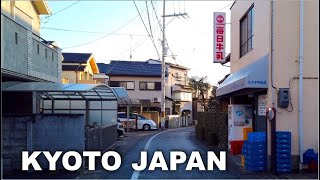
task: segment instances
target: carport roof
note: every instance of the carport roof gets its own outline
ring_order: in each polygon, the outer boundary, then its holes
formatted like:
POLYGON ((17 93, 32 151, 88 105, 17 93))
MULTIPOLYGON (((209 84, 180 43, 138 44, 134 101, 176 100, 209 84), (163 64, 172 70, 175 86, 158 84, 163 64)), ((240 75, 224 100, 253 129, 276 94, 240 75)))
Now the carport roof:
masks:
POLYGON ((1 90, 5 92, 37 92, 41 93, 41 98, 58 99, 84 99, 93 100, 91 99, 111 100, 118 101, 119 104, 136 104, 137 102, 129 98, 128 94, 124 88, 112 88, 106 85, 102 84, 67 84, 55 83, 33 82, 3 82, 1 86, 1 90))
POLYGON ((140 105, 140 101, 136 99, 130 99, 128 95, 127 90, 123 87, 111 87, 111 89, 115 92, 113 93, 117 96, 118 100, 118 103, 122 105, 140 105))
POLYGON ((92 100, 113 101, 117 101, 118 98, 110 88, 109 86, 101 84, 66 84, 56 83, 34 82, 3 82, 1 88, 2 92, 37 92, 39 96, 43 99, 60 100, 74 100, 78 99, 92 100))
POLYGON ((109 87, 105 85, 93 84, 67 84, 55 83, 35 82, 3 82, 1 86, 1 90, 9 92, 9 91, 16 92, 20 91, 27 92, 62 92, 69 91, 74 92, 72 91, 82 92, 86 92, 92 90, 97 87, 109 87))

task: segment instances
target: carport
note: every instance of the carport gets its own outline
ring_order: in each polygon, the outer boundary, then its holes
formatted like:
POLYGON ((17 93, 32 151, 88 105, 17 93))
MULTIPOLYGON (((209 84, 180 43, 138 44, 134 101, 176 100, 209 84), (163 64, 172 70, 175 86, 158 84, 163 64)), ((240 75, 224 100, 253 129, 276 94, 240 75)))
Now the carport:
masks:
POLYGON ((127 117, 127 122, 125 124, 127 133, 128 131, 129 133, 129 129, 135 127, 133 126, 137 127, 137 122, 136 122, 133 124, 129 124, 130 110, 130 108, 134 106, 139 106, 140 108, 141 104, 140 101, 136 99, 131 99, 128 94, 126 89, 122 87, 111 87, 112 91, 113 90, 117 97, 118 103, 118 105, 126 107, 127 117))
POLYGON ((1 88, 4 93, 6 93, 9 105, 12 109, 19 102, 10 102, 10 96, 13 97, 17 93, 25 92, 31 94, 32 102, 31 104, 27 103, 21 106, 32 106, 32 114, 82 114, 85 116, 86 138, 86 150, 105 150, 117 141, 117 117, 118 99, 115 93, 109 86, 102 84, 69 84, 53 83, 31 82, 4 82, 1 88))

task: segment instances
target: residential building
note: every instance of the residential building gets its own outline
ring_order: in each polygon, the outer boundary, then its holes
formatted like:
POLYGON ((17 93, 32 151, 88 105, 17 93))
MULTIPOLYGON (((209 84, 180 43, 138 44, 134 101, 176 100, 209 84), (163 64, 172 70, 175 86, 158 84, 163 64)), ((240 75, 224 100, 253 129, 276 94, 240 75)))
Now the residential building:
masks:
POLYGON ((62 57, 60 48, 43 39, 40 35, 40 15, 50 15, 51 13, 46 1, 41 0, 39 1, 1 1, 1 66, 2 82, 7 81, 32 81, 55 82, 61 82, 61 65, 62 57))
POLYGON ((319 76, 319 28, 318 24, 319 20, 319 1, 235 1, 231 8, 231 73, 221 83, 217 90, 218 97, 230 97, 230 104, 252 104, 254 113, 253 120, 253 131, 267 132, 268 160, 271 170, 275 170, 275 144, 274 131, 287 131, 291 132, 291 142, 292 164, 293 169, 304 168, 302 154, 308 149, 313 149, 318 152, 319 110, 318 94, 319 88, 318 80, 319 76), (266 113, 269 108, 274 108, 275 118, 266 117, 266 113))
POLYGON ((180 65, 168 63, 166 65, 167 72, 166 81, 166 96, 167 98, 165 104, 166 104, 166 108, 167 114, 177 114, 181 115, 190 114, 191 116, 192 108, 192 90, 191 86, 189 86, 188 76, 188 72, 190 69, 180 65))
POLYGON ((93 79, 94 74, 98 74, 99 70, 92 53, 62 53, 64 59, 62 63, 62 83, 74 83, 93 84, 97 84, 97 81, 93 79))
POLYGON ((108 86, 109 82, 109 77, 106 75, 105 70, 108 68, 108 64, 102 63, 97 63, 98 69, 99 69, 99 73, 93 75, 93 79, 97 81, 95 82, 102 84, 107 84, 108 86))
MULTIPOLYGON (((130 98, 140 101, 140 105, 132 108, 138 111, 161 111, 162 90, 161 71, 161 61, 151 59, 146 61, 111 61, 110 64, 106 65, 99 64, 100 72, 104 72, 109 78, 109 86, 114 87, 125 87, 130 98)), ((167 115, 174 114, 182 114, 182 112, 191 112, 192 108, 192 99, 191 88, 187 87, 188 82, 187 77, 188 68, 182 66, 169 63, 166 63, 166 96, 165 100, 166 110, 165 109, 167 115)))

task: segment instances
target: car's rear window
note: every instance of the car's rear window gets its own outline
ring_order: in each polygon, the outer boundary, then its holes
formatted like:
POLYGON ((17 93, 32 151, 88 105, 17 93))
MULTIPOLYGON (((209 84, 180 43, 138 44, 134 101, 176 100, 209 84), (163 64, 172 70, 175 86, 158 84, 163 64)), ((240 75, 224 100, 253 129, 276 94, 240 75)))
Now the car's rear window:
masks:
POLYGON ((118 118, 126 118, 126 114, 124 113, 119 113, 118 116, 118 118))

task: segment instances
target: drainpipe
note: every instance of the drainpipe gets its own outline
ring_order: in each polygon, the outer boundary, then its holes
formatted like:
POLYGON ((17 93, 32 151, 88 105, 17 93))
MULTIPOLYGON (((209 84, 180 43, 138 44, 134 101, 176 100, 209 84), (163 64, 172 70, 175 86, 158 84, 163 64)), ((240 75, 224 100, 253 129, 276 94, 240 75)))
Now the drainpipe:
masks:
POLYGON ((271 64, 270 62, 271 66, 271 81, 272 91, 271 95, 272 101, 272 107, 275 107, 275 90, 278 88, 274 86, 274 80, 273 82, 274 76, 273 60, 274 50, 274 43, 273 45, 274 41, 274 1, 272 0, 271 3, 271 49, 270 58, 271 64))
POLYGON ((300 43, 299 48, 300 46, 299 53, 299 142, 300 156, 300 160, 299 169, 302 170, 303 156, 303 72, 304 50, 304 4, 303 0, 300 0, 300 43))

